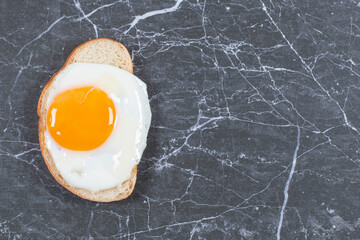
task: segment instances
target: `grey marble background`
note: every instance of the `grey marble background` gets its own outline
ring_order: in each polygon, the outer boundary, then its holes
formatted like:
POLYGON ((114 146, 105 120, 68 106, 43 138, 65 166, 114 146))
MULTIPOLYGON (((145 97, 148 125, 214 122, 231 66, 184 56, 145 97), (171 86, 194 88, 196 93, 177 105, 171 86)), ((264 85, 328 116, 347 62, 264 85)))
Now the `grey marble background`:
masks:
POLYGON ((19 1, 5 0, 0 3, 0 239, 150 239, 360 239, 360 1, 235 1, 184 0, 170 1, 64 1, 19 1), (78 198, 60 186, 51 176, 42 159, 38 142, 36 105, 43 86, 62 65, 71 51, 80 43, 98 37, 109 37, 122 42, 130 50, 134 64, 134 73, 147 83, 153 116, 146 152, 139 166, 138 179, 134 193, 124 201, 107 204, 95 203, 78 198))

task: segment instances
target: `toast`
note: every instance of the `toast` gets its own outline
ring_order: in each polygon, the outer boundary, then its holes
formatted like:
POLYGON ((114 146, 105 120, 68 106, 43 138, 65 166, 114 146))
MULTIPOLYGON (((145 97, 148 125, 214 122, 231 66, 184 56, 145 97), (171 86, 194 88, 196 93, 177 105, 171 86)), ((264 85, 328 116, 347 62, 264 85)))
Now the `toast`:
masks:
POLYGON ((56 167, 55 163, 45 144, 46 118, 47 108, 45 103, 49 94, 53 89, 52 83, 56 75, 62 71, 69 64, 77 62, 91 63, 106 64, 115 66, 127 71, 133 73, 132 61, 129 53, 125 47, 119 42, 106 38, 98 38, 86 42, 75 48, 69 56, 62 68, 51 77, 44 87, 39 99, 37 111, 39 118, 39 140, 41 152, 45 162, 50 172, 57 182, 74 194, 85 199, 98 202, 107 202, 118 201, 127 198, 132 192, 136 183, 137 171, 137 166, 133 167, 130 178, 121 184, 110 189, 103 190, 96 192, 92 192, 88 190, 70 186, 64 179, 56 167))

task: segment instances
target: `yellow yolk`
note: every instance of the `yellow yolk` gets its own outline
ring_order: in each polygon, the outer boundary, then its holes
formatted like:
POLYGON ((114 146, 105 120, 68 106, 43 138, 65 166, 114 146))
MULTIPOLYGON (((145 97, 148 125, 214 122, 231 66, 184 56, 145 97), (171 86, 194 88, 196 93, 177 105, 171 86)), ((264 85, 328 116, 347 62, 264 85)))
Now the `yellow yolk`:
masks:
POLYGON ((94 149, 103 144, 110 135, 114 126, 116 115, 115 108, 113 102, 103 90, 93 87, 83 87, 79 88, 73 89, 61 93, 55 97, 47 113, 47 126, 51 136, 58 144, 65 148, 78 151, 85 151, 94 149))

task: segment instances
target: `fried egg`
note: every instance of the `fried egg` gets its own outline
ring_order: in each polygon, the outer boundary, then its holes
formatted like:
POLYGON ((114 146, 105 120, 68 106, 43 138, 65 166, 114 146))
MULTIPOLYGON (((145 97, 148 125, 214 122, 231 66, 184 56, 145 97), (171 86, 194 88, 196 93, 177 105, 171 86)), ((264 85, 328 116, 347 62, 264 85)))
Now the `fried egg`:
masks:
POLYGON ((111 188, 117 186, 130 178, 133 167, 139 163, 146 145, 146 141, 151 119, 151 114, 146 84, 134 75, 126 71, 110 65, 87 63, 74 63, 69 65, 56 75, 47 99, 46 106, 47 111, 46 120, 45 143, 48 150, 52 157, 59 172, 69 185, 85 189, 94 192, 111 188))

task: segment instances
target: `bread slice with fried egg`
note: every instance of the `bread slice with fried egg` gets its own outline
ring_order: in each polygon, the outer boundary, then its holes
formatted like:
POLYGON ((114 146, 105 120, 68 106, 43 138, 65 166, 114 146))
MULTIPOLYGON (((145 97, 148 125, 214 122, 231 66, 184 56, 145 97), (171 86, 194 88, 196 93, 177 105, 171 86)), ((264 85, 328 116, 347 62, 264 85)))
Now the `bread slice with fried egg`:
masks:
POLYGON ((46 116, 49 109, 46 103, 51 93, 55 90, 53 84, 55 78, 59 74, 69 65, 75 63, 90 63, 111 65, 131 73, 133 72, 132 61, 129 53, 125 47, 119 42, 105 38, 100 38, 85 42, 74 49, 61 69, 56 73, 51 78, 44 87, 39 99, 37 112, 39 117, 39 139, 41 151, 46 164, 50 172, 57 182, 74 194, 85 199, 98 202, 107 202, 118 201, 127 198, 132 192, 135 185, 137 174, 137 165, 133 166, 130 176, 127 180, 116 186, 111 188, 98 191, 92 191, 82 188, 73 186, 64 179, 57 167, 51 154, 45 142, 45 133, 47 126, 46 116))

